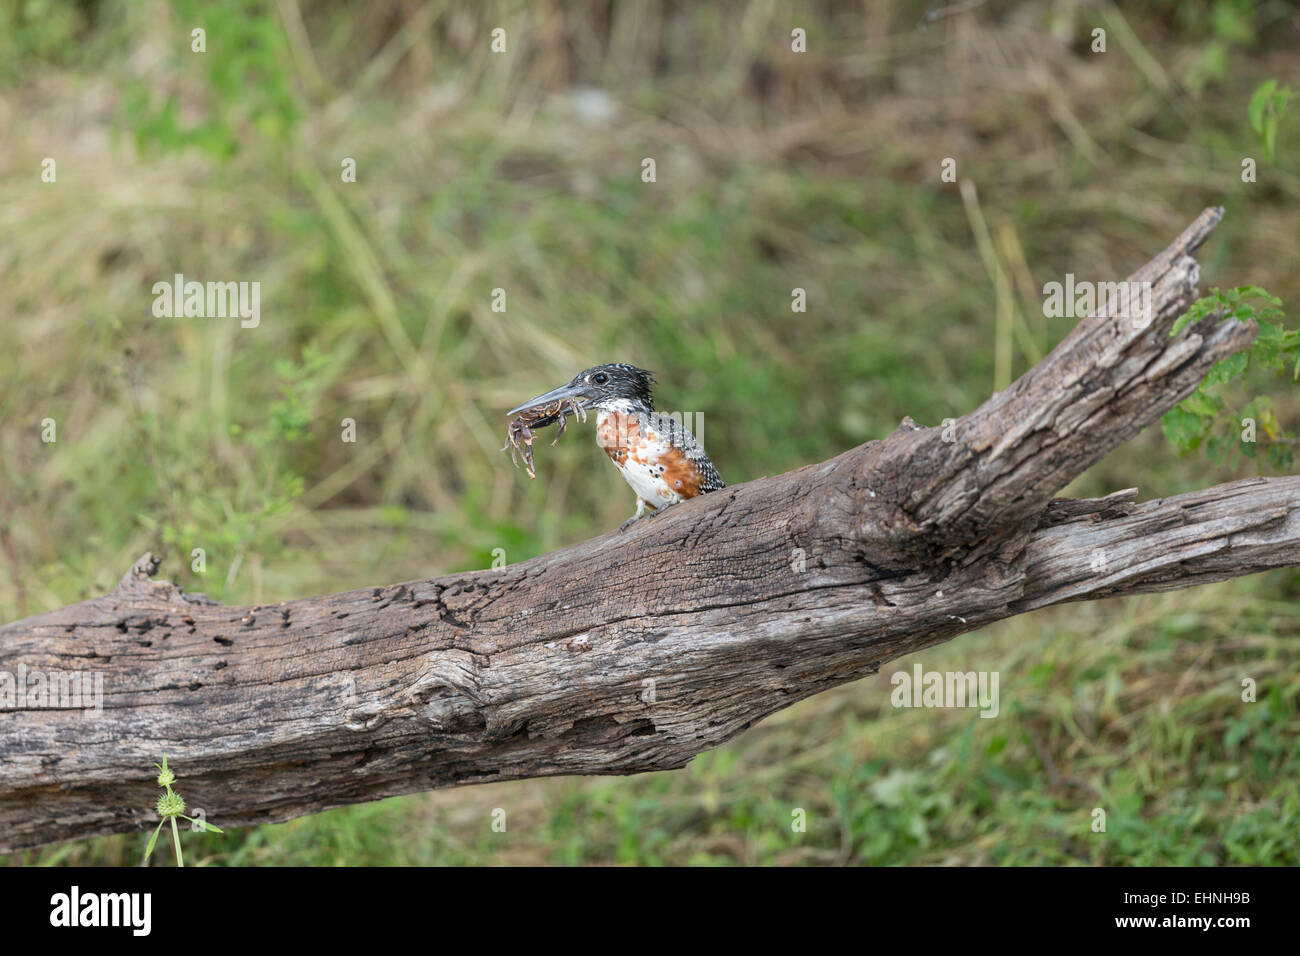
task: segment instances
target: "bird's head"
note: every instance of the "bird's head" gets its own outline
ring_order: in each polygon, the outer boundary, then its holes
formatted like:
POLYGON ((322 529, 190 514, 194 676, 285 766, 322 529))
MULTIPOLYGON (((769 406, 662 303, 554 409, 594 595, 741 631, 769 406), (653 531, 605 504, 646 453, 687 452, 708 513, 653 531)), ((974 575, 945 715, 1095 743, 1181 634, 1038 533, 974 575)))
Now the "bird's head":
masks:
POLYGON ((654 380, 650 372, 625 363, 612 363, 592 367, 579 373, 567 384, 536 397, 506 414, 513 416, 526 409, 561 402, 577 401, 583 409, 599 409, 624 412, 653 411, 651 388, 654 380))

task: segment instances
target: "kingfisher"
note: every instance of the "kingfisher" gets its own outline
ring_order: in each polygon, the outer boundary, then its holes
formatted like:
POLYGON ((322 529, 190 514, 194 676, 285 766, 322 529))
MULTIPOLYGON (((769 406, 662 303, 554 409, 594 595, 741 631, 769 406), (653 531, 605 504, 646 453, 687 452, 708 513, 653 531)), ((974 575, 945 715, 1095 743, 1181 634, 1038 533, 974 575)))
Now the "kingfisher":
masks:
MULTIPOLYGON (((636 494, 636 513, 619 527, 620 532, 649 512, 653 515, 678 502, 725 488, 725 483, 700 442, 674 417, 654 410, 651 388, 655 381, 650 372, 625 363, 609 363, 583 370, 566 384, 541 395, 507 413, 512 416, 540 407, 563 408, 559 415, 596 410, 596 441, 636 494)), ((549 423, 553 415, 535 424, 549 423)))

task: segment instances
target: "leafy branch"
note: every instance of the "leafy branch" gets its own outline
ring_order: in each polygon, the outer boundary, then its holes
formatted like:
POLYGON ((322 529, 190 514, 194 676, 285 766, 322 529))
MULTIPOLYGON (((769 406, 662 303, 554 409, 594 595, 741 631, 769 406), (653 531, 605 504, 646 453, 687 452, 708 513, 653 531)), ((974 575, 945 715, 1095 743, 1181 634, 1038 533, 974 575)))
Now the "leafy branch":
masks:
POLYGON ((1171 335, 1177 335, 1189 325, 1211 315, 1256 322, 1259 331, 1251 347, 1216 363, 1196 391, 1162 418, 1164 436, 1184 455, 1204 445, 1212 462, 1235 464, 1239 454, 1255 461, 1262 472, 1264 459, 1278 472, 1291 468, 1296 437, 1284 431, 1275 416, 1269 397, 1259 394, 1240 407, 1233 408, 1224 394, 1224 386, 1244 376, 1251 367, 1279 372, 1290 371, 1292 382, 1300 378, 1300 331, 1287 329, 1280 323, 1284 317, 1281 300, 1257 286, 1243 286, 1228 290, 1212 289, 1209 295, 1194 302, 1172 327, 1171 335), (1258 452, 1263 446, 1263 460, 1258 452))

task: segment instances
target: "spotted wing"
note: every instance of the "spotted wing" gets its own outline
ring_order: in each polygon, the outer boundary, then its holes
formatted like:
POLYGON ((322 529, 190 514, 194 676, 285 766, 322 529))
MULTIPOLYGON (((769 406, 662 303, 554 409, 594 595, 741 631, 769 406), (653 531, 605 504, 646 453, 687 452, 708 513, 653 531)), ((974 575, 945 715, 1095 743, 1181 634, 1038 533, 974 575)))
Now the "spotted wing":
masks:
POLYGON ((698 477, 700 495, 725 488, 725 482, 708 456, 703 446, 683 424, 671 415, 659 412, 653 412, 643 416, 642 428, 651 430, 676 451, 698 477))

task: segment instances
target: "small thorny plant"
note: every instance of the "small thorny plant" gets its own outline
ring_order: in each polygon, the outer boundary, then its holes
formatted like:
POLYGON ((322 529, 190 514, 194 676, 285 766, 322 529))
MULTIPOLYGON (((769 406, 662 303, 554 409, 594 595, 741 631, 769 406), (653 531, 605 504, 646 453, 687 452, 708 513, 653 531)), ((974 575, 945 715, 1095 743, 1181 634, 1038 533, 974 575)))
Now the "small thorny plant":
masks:
POLYGON ((1268 396, 1258 395, 1239 407, 1233 407, 1223 393, 1227 384, 1243 377, 1249 368, 1261 368, 1281 372, 1289 371, 1292 381, 1300 379, 1300 331, 1286 329, 1279 323, 1283 316, 1280 300, 1257 286, 1244 286, 1224 291, 1214 287, 1209 295, 1198 300, 1175 322, 1170 335, 1176 335, 1191 324, 1215 313, 1242 321, 1256 320, 1259 332, 1251 347, 1217 362, 1195 392, 1163 417, 1164 434, 1184 455, 1204 445, 1209 458, 1217 464, 1235 465, 1239 455, 1256 461, 1257 470, 1263 472, 1266 463, 1278 472, 1291 468, 1296 437, 1281 429, 1268 396))
POLYGON ((167 767, 167 757, 164 752, 162 765, 154 764, 160 772, 156 780, 159 786, 165 788, 165 793, 159 796, 156 806, 156 811, 161 818, 160 823, 153 833, 144 854, 145 862, 150 856, 163 826, 170 823, 178 867, 184 867, 177 818, 191 822, 191 829, 221 833, 221 829, 201 819, 197 820, 184 814, 186 807, 184 799, 170 787, 176 780, 175 773, 167 767))

